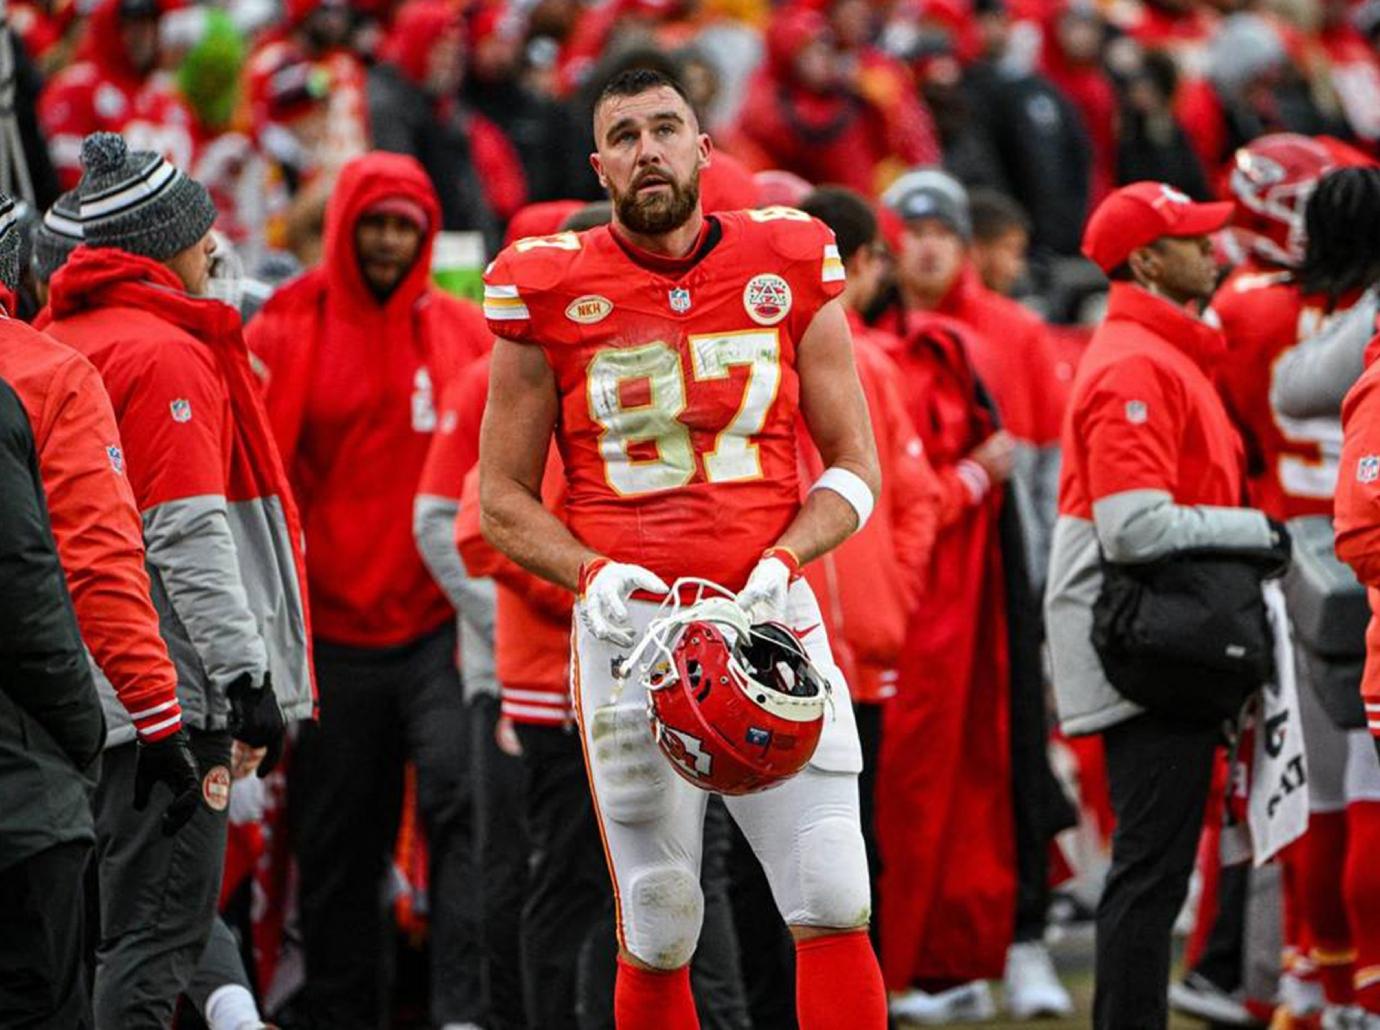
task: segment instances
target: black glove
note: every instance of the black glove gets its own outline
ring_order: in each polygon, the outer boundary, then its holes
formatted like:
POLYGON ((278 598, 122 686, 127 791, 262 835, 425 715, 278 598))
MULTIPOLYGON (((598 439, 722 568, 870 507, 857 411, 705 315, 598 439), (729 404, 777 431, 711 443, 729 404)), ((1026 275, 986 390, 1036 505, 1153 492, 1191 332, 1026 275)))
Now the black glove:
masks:
POLYGON ((163 783, 171 792, 174 798, 162 815, 161 832, 166 836, 174 836, 192 817, 201 801, 201 780, 186 732, 180 729, 175 733, 150 744, 140 740, 137 746, 134 792, 134 808, 138 811, 146 810, 155 783, 163 783))
POLYGON ((249 674, 244 674, 231 683, 227 690, 227 696, 230 706, 229 729, 235 739, 253 748, 267 748, 266 754, 257 771, 259 778, 267 776, 277 764, 282 754, 285 723, 272 688, 271 681, 266 674, 262 688, 253 688, 249 674))
POLYGON ((1291 536, 1285 524, 1272 518, 1268 519, 1270 534, 1270 545, 1271 557, 1274 563, 1273 576, 1283 575, 1289 568, 1292 558, 1292 541, 1291 536))

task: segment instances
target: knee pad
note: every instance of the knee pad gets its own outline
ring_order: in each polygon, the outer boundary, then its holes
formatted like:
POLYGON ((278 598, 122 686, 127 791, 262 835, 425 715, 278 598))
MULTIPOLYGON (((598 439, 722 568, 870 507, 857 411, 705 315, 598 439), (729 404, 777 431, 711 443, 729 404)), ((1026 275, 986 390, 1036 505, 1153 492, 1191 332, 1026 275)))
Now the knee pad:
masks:
POLYGON ((652 821, 665 813, 676 794, 670 789, 672 773, 654 741, 645 707, 638 705, 612 705, 596 708, 591 727, 592 764, 595 770, 599 806, 604 815, 615 821, 628 824, 652 821))
POLYGON ((870 884, 865 847, 859 824, 853 819, 843 815, 831 815, 803 828, 799 845, 799 865, 802 912, 791 916, 791 921, 811 926, 846 929, 868 926, 871 914, 870 884))
POLYGON ((624 940, 627 948, 638 960, 658 970, 674 970, 688 963, 694 953, 703 918, 703 896, 698 877, 683 869, 663 866, 647 869, 632 877, 620 898, 624 940))

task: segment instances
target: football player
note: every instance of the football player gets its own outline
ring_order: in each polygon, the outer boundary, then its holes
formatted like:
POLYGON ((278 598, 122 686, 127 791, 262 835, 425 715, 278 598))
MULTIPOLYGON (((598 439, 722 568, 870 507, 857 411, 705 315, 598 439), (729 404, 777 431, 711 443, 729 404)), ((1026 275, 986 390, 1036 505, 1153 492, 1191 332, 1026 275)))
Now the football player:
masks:
MULTIPOLYGON (((1269 398, 1283 358, 1346 312, 1363 293, 1355 264, 1329 233, 1310 241, 1309 222, 1334 223, 1338 231, 1355 224, 1358 212, 1347 207, 1337 191, 1330 191, 1313 210, 1318 184, 1331 169, 1356 162, 1358 156, 1332 141, 1285 133, 1264 136, 1238 150, 1229 182, 1237 207, 1234 222, 1250 249, 1250 257, 1235 269, 1214 296, 1209 314, 1220 323, 1229 349, 1219 365, 1218 385, 1246 443, 1251 503, 1276 520, 1332 515, 1342 434, 1337 416, 1290 420, 1274 409, 1269 398)), ((1347 731, 1331 723, 1309 686, 1299 692, 1309 770, 1309 824, 1306 836, 1285 855, 1285 892, 1297 940, 1289 940, 1281 995, 1287 1018, 1315 1018, 1324 1005, 1340 1010, 1354 1001, 1353 975, 1364 971, 1366 992, 1380 1004, 1380 969, 1356 970, 1355 924, 1344 874, 1353 829, 1380 808, 1380 771, 1364 730, 1347 731)))
MULTIPOLYGON (((594 105, 594 169, 614 204, 611 226, 516 241, 485 273, 485 311, 496 337, 480 458, 482 524, 490 541, 528 570, 577 592, 571 684, 618 907, 619 964, 615 1007, 619 1030, 697 1028, 687 972, 703 916, 698 874, 707 794, 676 775, 653 740, 641 676, 621 676, 621 664, 678 577, 697 576, 732 590, 754 621, 780 620, 796 631, 814 667, 831 681, 833 697, 819 744, 805 770, 768 791, 726 798, 730 811, 754 848, 797 946, 797 1014, 806 1030, 847 1027, 879 1030, 886 1025, 885 989, 866 933, 871 904, 858 804, 859 744, 847 693, 800 566, 833 548, 867 521, 879 488, 878 461, 839 295, 845 276, 831 232, 804 212, 783 208, 704 215, 697 184, 712 151, 679 84, 658 72, 635 68, 610 79, 594 105), (553 431, 565 463, 568 514, 560 522, 540 502, 540 481, 553 431), (796 416, 802 414, 827 469, 801 504, 795 445, 796 416)), ((683 738, 687 754, 712 790, 714 742, 683 738)))

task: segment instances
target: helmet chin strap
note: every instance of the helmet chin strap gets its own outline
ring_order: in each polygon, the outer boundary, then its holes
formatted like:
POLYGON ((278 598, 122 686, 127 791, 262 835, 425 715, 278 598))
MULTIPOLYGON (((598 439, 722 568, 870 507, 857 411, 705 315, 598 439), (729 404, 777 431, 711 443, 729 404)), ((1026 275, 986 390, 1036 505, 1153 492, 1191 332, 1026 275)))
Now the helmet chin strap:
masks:
POLYGON ((675 681, 672 676, 652 686, 650 674, 658 659, 672 666, 672 638, 675 630, 693 621, 707 621, 726 626, 742 636, 751 634, 751 624, 747 615, 734 599, 735 593, 712 581, 694 577, 682 577, 675 581, 643 635, 629 654, 618 661, 609 703, 617 704, 629 678, 644 658, 650 656, 642 679, 648 690, 665 688, 675 681), (687 603, 682 601, 682 593, 693 588, 693 600, 687 603))

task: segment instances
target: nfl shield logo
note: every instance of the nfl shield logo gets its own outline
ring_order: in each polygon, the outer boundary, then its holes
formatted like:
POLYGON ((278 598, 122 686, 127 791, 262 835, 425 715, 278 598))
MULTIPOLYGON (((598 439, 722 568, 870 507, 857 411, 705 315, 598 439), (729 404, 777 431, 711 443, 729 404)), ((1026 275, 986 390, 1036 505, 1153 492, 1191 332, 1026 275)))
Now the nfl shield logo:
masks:
POLYGON ((115 445, 107 445, 106 451, 110 464, 114 472, 118 474, 123 474, 124 470, 124 460, 121 448, 115 445))
POLYGON ((1144 424, 1148 418, 1148 407, 1145 402, 1138 400, 1132 400, 1125 403, 1125 416, 1128 422, 1135 424, 1144 424))
POLYGON ((771 740, 771 735, 770 731, 755 727, 749 727, 746 732, 746 737, 747 743, 754 746, 763 747, 768 746, 771 740))
POLYGON ((189 422, 192 417, 192 413, 189 400, 185 399, 175 399, 170 404, 170 410, 172 419, 176 422, 183 423, 189 422))
POLYGON ((683 313, 691 308, 691 298, 688 288, 678 287, 670 290, 668 294, 669 303, 672 310, 677 313, 683 313))
POLYGON ((1358 461, 1356 476, 1358 483, 1371 483, 1380 478, 1380 455, 1370 455, 1361 457, 1358 461))

